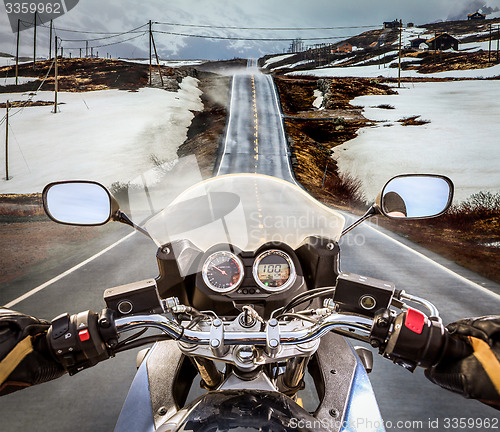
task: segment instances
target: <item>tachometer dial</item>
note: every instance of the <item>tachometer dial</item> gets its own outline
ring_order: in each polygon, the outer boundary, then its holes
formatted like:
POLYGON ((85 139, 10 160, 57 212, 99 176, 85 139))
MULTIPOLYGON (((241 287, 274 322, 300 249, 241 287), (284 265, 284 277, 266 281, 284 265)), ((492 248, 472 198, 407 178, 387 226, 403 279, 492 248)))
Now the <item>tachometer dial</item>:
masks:
POLYGON ((295 267, 291 258, 288 254, 280 250, 272 249, 261 253, 256 259, 253 266, 253 275, 256 282, 259 286, 265 290, 275 292, 283 291, 289 288, 296 280, 296 274, 295 267))
POLYGON ((231 252, 223 251, 219 251, 210 255, 206 260, 202 269, 202 276, 205 283, 211 290, 221 293, 228 293, 238 288, 243 279, 244 273, 244 268, 241 259, 231 252))

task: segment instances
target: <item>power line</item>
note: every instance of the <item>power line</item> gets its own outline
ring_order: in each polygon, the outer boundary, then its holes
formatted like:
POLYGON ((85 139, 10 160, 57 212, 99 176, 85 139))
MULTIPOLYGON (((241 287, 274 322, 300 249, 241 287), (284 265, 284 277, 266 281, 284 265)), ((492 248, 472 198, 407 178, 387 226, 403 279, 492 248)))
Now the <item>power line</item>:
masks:
POLYGON ((137 33, 143 34, 143 32, 138 32, 136 31, 146 26, 148 24, 145 24, 133 29, 123 32, 97 38, 85 39, 60 39, 66 42, 68 41, 71 42, 80 42, 93 41, 109 39, 124 35, 126 34, 137 33))
MULTIPOLYGON (((209 39, 228 40, 254 41, 289 41, 294 39, 293 37, 283 38, 255 38, 233 37, 218 36, 200 35, 191 34, 163 31, 155 30, 152 32, 157 33, 178 36, 209 39)), ((346 36, 344 35, 342 36, 317 37, 315 38, 302 38, 300 39, 306 41, 325 40, 342 39, 351 37, 355 36, 346 36)))
POLYGON ((377 28, 381 25, 351 26, 323 27, 250 27, 228 26, 205 25, 185 24, 175 23, 159 22, 155 22, 152 24, 165 25, 176 26, 181 27, 202 28, 225 29, 248 30, 259 30, 282 31, 292 31, 315 30, 327 30, 346 29, 369 28, 377 28))
MULTIPOLYGON (((119 41, 106 44, 89 46, 89 48, 98 48, 116 45, 130 41, 138 38, 143 36, 149 32, 147 31, 143 31, 145 32, 142 32, 138 35, 119 41)), ((80 47, 68 47, 65 49, 80 49, 80 47)), ((85 47, 81 47, 82 49, 85 47)), ((62 40, 65 41, 67 40, 62 40)))
MULTIPOLYGON (((76 33, 87 34, 109 35, 115 35, 122 34, 124 33, 116 32, 104 32, 92 31, 88 31, 69 29, 65 29, 57 27, 53 27, 54 30, 59 31, 76 33)), ((140 29, 140 28, 144 27, 149 24, 143 24, 143 25, 137 28, 130 31, 129 32, 140 29)), ((43 24, 40 26, 47 28, 49 28, 49 26, 43 24)), ((33 23, 28 23, 31 24, 33 23)))

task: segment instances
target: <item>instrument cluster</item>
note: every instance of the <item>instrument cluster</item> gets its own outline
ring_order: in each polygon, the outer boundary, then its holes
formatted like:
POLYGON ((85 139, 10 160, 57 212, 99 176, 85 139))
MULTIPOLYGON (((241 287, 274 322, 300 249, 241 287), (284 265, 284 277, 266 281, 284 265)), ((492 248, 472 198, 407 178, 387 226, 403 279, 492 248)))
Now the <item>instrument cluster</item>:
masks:
POLYGON ((243 252, 227 245, 223 245, 206 253, 202 260, 201 277, 204 286, 209 290, 208 294, 228 295, 233 298, 250 295, 267 297, 271 294, 282 293, 292 288, 301 277, 298 273, 300 265, 293 251, 285 246, 281 247, 270 246, 261 248, 256 252, 243 252))

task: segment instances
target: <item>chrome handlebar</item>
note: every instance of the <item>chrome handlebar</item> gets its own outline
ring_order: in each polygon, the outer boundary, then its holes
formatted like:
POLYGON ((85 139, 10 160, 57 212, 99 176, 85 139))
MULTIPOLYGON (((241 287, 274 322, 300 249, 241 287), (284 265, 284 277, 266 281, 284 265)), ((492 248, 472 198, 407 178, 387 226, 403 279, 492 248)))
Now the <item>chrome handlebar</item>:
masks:
MULTIPOLYGON (((276 348, 276 344, 291 345, 297 345, 313 341, 332 331, 338 330, 358 331, 369 337, 373 323, 372 319, 355 315, 334 313, 305 328, 291 331, 279 331, 280 323, 273 318, 266 322, 266 331, 222 331, 223 338, 220 342, 225 345, 258 345, 276 348)), ((166 316, 155 314, 151 315, 137 315, 118 318, 115 322, 118 332, 124 332, 146 328, 156 328, 174 339, 184 343, 198 345, 212 345, 214 340, 213 332, 186 329, 166 316)), ((219 327, 223 322, 219 320, 219 327)), ((215 319, 212 324, 214 327, 215 319)))

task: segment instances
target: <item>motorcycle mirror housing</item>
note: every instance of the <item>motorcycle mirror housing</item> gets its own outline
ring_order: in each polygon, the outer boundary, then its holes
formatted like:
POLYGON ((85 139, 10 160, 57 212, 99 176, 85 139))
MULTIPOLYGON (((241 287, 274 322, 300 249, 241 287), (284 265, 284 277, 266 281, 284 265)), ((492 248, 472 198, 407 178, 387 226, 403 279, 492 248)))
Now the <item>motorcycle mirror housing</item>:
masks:
POLYGON ((42 194, 43 204, 46 213, 53 221, 63 224, 85 226, 97 226, 105 224, 111 220, 119 211, 119 207, 118 203, 106 188, 98 183, 90 181, 62 181, 48 184, 44 189, 42 194))
POLYGON ((393 219, 411 219, 409 220, 437 217, 444 213, 451 205, 453 197, 454 187, 452 181, 448 178, 441 175, 425 174, 413 174, 409 175, 401 175, 394 177, 386 183, 376 201, 376 205, 381 213, 386 216, 393 219))
POLYGON ((381 214, 391 219, 408 220, 430 218, 439 216, 445 212, 450 207, 453 198, 454 188, 452 181, 447 177, 441 175, 427 174, 406 174, 395 176, 387 182, 378 196, 375 202, 362 217, 343 230, 341 236, 343 236, 366 220, 370 218, 381 214))

